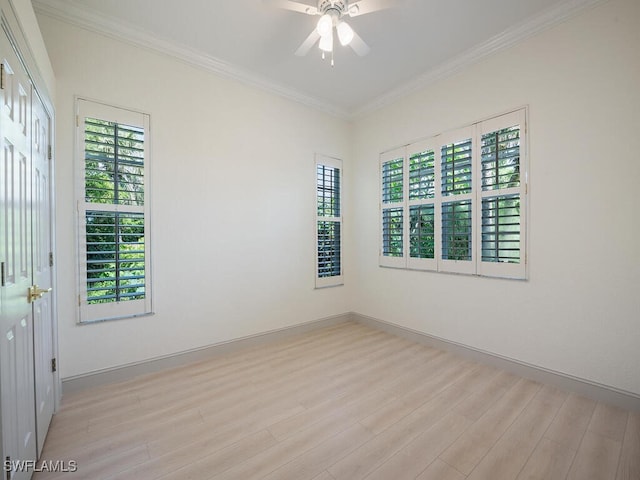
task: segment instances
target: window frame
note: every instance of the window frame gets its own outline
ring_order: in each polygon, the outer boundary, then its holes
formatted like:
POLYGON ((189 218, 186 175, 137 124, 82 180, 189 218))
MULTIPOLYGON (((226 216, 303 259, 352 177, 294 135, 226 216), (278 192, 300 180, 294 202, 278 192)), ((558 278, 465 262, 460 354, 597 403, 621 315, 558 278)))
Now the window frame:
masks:
POLYGON ((83 324, 134 317, 152 314, 153 310, 152 295, 151 243, 150 198, 150 118, 148 114, 76 96, 75 161, 75 185, 77 248, 77 298, 78 312, 77 323, 83 324), (109 213, 136 214, 144 214, 144 298, 140 299, 102 303, 89 303, 87 283, 87 249, 86 213, 90 211, 109 213), (111 203, 95 203, 86 201, 86 188, 85 171, 86 167, 85 144, 85 118, 91 118, 118 124, 142 128, 144 133, 143 176, 144 199, 143 206, 139 206, 111 203))
POLYGON ((527 108, 525 107, 457 129, 448 131, 408 145, 381 153, 379 161, 379 266, 398 268, 516 279, 528 279, 527 239, 528 235, 527 221, 528 217, 528 145, 527 108), (511 195, 519 197, 519 263, 483 261, 482 252, 483 248, 482 215, 483 200, 511 195), (482 136, 519 124, 519 185, 515 187, 482 190, 482 136), (443 250, 443 207, 450 202, 471 201, 471 260, 460 260, 446 259, 443 250), (471 193, 443 193, 443 181, 442 146, 471 139, 471 193), (434 205, 434 258, 412 258, 411 246, 412 236, 412 208, 420 205, 434 205), (414 155, 429 151, 434 151, 434 198, 413 199, 409 197, 411 160, 414 155), (384 221, 384 210, 390 208, 401 209, 403 218, 403 250, 400 256, 385 256, 384 221), (384 202, 384 165, 399 158, 403 159, 402 201, 384 202))
POLYGON ((343 219, 344 173, 342 160, 320 154, 316 154, 314 164, 315 204, 315 270, 315 288, 317 289, 344 285, 344 267, 343 258, 344 244, 343 240, 344 236, 343 219), (319 252, 320 234, 320 230, 319 226, 320 222, 333 222, 339 225, 340 234, 339 243, 339 262, 340 274, 336 275, 320 276, 320 257, 319 252), (318 168, 321 166, 330 167, 338 170, 339 185, 338 194, 338 204, 339 216, 328 216, 319 214, 319 206, 318 197, 319 193, 318 174, 318 168))

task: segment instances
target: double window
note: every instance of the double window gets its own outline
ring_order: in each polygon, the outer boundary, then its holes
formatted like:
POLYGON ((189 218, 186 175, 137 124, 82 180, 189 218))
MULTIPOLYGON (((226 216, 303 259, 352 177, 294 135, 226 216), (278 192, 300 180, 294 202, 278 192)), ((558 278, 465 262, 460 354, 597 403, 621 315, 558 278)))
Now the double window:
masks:
POLYGON ((81 322, 127 317, 149 313, 151 309, 151 295, 149 255, 148 169, 149 119, 147 115, 80 99, 77 103, 77 198, 79 250, 79 287, 78 302, 81 322))
POLYGON ((317 251, 316 274, 316 288, 340 285, 343 284, 342 259, 342 215, 341 198, 342 176, 342 161, 324 156, 316 155, 316 241, 317 251))
POLYGON ((522 279, 526 277, 526 196, 527 192, 526 131, 526 111, 521 110, 440 135, 382 154, 380 158, 381 193, 381 234, 380 265, 385 266, 522 279))

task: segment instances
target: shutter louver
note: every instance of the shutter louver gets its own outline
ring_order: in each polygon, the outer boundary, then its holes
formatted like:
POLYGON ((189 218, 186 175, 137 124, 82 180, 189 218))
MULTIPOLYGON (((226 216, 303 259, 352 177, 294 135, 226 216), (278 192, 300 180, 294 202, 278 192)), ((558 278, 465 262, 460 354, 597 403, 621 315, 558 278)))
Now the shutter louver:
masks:
POLYGON ((443 196, 446 196, 471 193, 472 189, 472 139, 468 139, 463 141, 453 143, 442 146, 441 153, 441 191, 443 196))
POLYGON ((86 211, 87 284, 87 295, 89 304, 141 299, 145 298, 145 267, 144 214, 95 211, 86 211))
POLYGON ((424 199, 434 198, 435 194, 435 153, 432 149, 411 156, 409 160, 409 200, 424 199))
POLYGON ((472 203, 470 199, 463 201, 442 203, 442 258, 445 260, 472 261, 472 203))
POLYGON ((520 130, 519 125, 483 135, 482 138, 481 154, 482 172, 482 190, 486 191, 520 186, 520 130))
POLYGON ((318 277, 329 277, 341 275, 341 267, 340 263, 341 253, 341 231, 339 222, 325 221, 319 221, 317 226, 318 230, 318 277))
POLYGON ((435 218, 434 205, 419 205, 410 207, 410 232, 409 236, 410 252, 410 257, 415 258, 427 258, 431 259, 435 258, 435 218))
POLYGON ((341 164, 339 160, 322 157, 317 157, 316 162, 316 267, 316 287, 322 287, 338 285, 342 284, 342 275, 341 200, 341 164))
POLYGON ((491 262, 497 262, 520 263, 520 199, 519 195, 483 198, 482 203, 482 261, 491 262))
POLYGON ((340 217, 340 170, 334 167, 317 164, 317 194, 318 216, 323 217, 340 217))
POLYGON ((403 207, 395 208, 383 209, 382 214, 382 230, 383 244, 382 253, 384 256, 395 257, 403 257, 404 226, 403 219, 403 207))
POLYGON ((144 133, 143 129, 100 120, 91 118, 87 118, 85 122, 85 194, 87 203, 97 203, 144 206, 144 133))
POLYGON ((382 199, 383 203, 388 203, 403 202, 403 167, 404 159, 400 158, 384 163, 382 167, 382 199))

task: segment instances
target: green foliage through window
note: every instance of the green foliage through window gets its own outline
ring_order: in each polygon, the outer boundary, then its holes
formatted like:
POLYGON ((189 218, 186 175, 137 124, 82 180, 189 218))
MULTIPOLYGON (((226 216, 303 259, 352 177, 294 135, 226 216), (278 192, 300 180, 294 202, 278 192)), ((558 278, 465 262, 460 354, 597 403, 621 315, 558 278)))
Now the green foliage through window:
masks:
POLYGON ((93 118, 86 118, 84 134, 85 168, 85 198, 88 208, 85 215, 87 286, 87 303, 92 304, 145 299, 145 219, 140 207, 144 207, 144 129, 93 118))
POLYGON ((382 201, 385 203, 403 202, 403 165, 404 159, 400 158, 384 163, 382 167, 382 201))
POLYGON ((382 210, 383 255, 391 257, 403 257, 403 239, 404 235, 403 230, 403 208, 391 208, 382 210))

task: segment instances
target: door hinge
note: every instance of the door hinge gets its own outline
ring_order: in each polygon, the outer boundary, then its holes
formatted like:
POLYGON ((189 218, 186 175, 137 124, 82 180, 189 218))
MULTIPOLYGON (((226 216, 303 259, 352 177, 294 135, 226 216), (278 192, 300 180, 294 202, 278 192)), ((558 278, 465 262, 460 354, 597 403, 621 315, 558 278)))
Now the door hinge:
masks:
POLYGON ((5 285, 5 262, 1 262, 0 267, 0 286, 4 287, 5 285))
POLYGON ((56 358, 52 358, 51 362, 51 366, 52 372, 56 372, 57 370, 57 363, 56 358))
POLYGON ((5 87, 5 68, 4 63, 1 63, 0 66, 0 89, 4 89, 5 87))
POLYGON ((52 267, 54 266, 54 259, 53 252, 50 252, 49 255, 49 266, 52 267))
POLYGON ((50 144, 48 147, 48 160, 52 160, 52 148, 50 144))

